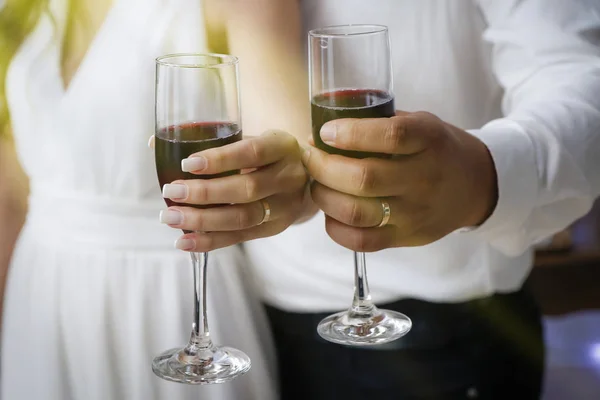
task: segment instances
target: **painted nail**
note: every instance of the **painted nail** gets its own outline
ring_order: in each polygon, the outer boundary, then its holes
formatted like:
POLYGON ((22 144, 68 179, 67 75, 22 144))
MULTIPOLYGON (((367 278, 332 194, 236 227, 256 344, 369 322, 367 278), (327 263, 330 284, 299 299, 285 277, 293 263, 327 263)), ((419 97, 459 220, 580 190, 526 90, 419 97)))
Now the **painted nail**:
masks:
POLYGON ((173 209, 168 209, 160 211, 159 219, 161 223, 171 225, 181 225, 183 222, 183 214, 181 211, 173 209))
POLYGON ((164 198, 175 199, 183 199, 187 198, 188 194, 188 189, 186 185, 182 184, 165 184, 163 187, 163 194, 162 192, 164 198))
POLYGON ((152 149, 154 149, 155 145, 155 136, 153 135, 149 138, 148 143, 148 147, 152 149))
POLYGON ((328 122, 321 128, 320 133, 321 138, 325 144, 334 144, 335 142, 336 137, 337 129, 335 122, 328 122))
POLYGON ((192 156, 181 161, 181 168, 183 172, 187 172, 200 171, 206 168, 207 162, 205 157, 199 156, 192 156))
POLYGON ((175 248, 176 248, 180 250, 188 251, 194 249, 196 244, 195 240, 186 238, 180 238, 176 240, 175 244, 175 248))

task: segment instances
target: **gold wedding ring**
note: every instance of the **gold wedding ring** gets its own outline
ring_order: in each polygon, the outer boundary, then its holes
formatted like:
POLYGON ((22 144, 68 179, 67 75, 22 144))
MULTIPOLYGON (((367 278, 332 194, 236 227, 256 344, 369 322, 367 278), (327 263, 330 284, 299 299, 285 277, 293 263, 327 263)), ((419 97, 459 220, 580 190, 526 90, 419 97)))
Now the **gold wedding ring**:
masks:
POLYGON ((259 224, 257 225, 261 225, 269 221, 271 216, 271 209, 269 204, 266 199, 262 199, 261 202, 263 208, 264 214, 263 212, 263 217, 259 224))
POLYGON ((391 210, 389 205, 386 201, 382 200, 380 200, 382 208, 383 213, 383 217, 381 223, 376 227, 379 228, 383 227, 387 225, 390 219, 391 214, 391 210))

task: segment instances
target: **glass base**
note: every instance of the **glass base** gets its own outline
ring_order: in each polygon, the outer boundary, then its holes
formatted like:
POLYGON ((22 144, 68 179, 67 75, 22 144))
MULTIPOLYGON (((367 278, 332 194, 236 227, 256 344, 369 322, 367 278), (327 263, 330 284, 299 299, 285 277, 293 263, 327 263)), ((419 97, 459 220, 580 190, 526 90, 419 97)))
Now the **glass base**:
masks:
POLYGON ((412 322, 409 317, 399 312, 388 310, 380 310, 374 307, 372 311, 366 314, 359 314, 350 310, 334 314, 322 320, 317 327, 318 334, 324 339, 331 342, 344 345, 359 346, 366 346, 382 344, 397 340, 409 332, 412 326, 412 322))
POLYGON ((153 372, 159 377, 169 381, 196 385, 215 384, 226 382, 234 379, 244 374, 250 370, 251 366, 250 358, 243 351, 228 347, 218 347, 210 350, 210 354, 204 354, 201 358, 197 355, 191 355, 184 349, 172 349, 165 352, 158 356, 153 360, 152 367, 153 372))

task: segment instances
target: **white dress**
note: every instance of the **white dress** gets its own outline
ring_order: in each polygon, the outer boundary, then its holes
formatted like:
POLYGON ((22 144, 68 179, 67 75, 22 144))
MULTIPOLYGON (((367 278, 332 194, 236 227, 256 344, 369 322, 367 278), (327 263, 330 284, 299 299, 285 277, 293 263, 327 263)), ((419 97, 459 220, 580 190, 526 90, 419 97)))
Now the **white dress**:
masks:
POLYGON ((249 399, 268 400, 276 398, 270 342, 265 317, 244 276, 243 259, 236 247, 213 253, 210 260, 208 302, 210 327, 215 343, 234 346, 246 352, 252 359, 252 371, 230 383, 199 387, 166 382, 152 375, 151 358, 164 350, 187 344, 192 322, 192 273, 188 254, 173 249, 173 241, 180 233, 158 223, 158 213, 164 206, 157 181, 152 151, 145 145, 154 128, 154 58, 165 53, 206 50, 200 0, 115 0, 112 8, 67 90, 61 81, 59 44, 64 24, 65 0, 50 3, 54 20, 46 14, 19 51, 10 68, 7 83, 12 122, 20 160, 31 180, 28 218, 15 250, 7 286, 2 332, 1 400, 187 400, 196 399, 240 400, 249 399))

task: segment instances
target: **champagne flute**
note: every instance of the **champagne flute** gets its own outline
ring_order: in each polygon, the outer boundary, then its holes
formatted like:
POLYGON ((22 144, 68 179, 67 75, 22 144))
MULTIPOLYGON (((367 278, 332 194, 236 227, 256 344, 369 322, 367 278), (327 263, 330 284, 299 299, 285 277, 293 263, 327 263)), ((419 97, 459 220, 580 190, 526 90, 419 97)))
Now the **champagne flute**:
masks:
MULTIPOLYGON (((312 115, 313 138, 316 146, 329 153, 355 158, 378 157, 386 157, 386 155, 337 149, 324 143, 320 136, 320 129, 328 121, 344 118, 380 118, 393 117, 395 113, 389 34, 387 27, 376 25, 343 25, 313 30, 309 32, 309 77, 312 115)), ((355 253, 355 282, 353 303, 349 309, 330 316, 321 321, 317 329, 320 336, 328 341, 341 344, 359 346, 381 344, 395 340, 405 335, 411 328, 413 322, 405 315, 395 311, 378 309, 371 300, 367 279, 365 253, 355 253)), ((384 212, 382 202, 382 217, 384 212)))
MULTIPOLYGON (((176 180, 195 179, 208 179, 238 172, 234 171, 219 175, 203 176, 182 172, 181 161, 196 152, 233 143, 242 139, 238 78, 238 59, 232 56, 213 54, 176 54, 159 57, 156 61, 156 106, 155 158, 159 182, 161 187, 176 180)), ((153 360, 152 367, 155 374, 166 380, 190 384, 209 384, 227 382, 247 372, 251 365, 249 357, 241 351, 230 347, 216 347, 211 340, 207 318, 206 302, 208 253, 191 253, 194 279, 194 312, 191 336, 187 346, 166 351, 153 360)), ((171 199, 165 199, 168 206, 177 205, 171 199)))

